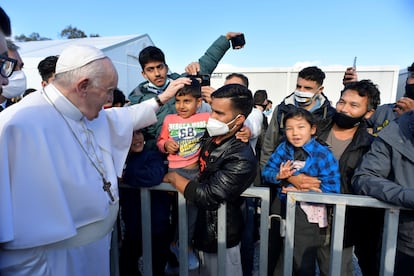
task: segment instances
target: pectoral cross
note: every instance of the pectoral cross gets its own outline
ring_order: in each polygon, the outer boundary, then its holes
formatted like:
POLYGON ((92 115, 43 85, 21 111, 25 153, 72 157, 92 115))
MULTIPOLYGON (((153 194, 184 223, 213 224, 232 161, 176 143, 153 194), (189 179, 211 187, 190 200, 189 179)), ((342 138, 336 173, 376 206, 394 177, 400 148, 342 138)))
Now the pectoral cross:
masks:
POLYGON ((110 198, 113 203, 115 201, 114 197, 111 192, 110 187, 111 187, 111 183, 104 178, 102 179, 103 181, 103 190, 108 193, 108 195, 110 198))

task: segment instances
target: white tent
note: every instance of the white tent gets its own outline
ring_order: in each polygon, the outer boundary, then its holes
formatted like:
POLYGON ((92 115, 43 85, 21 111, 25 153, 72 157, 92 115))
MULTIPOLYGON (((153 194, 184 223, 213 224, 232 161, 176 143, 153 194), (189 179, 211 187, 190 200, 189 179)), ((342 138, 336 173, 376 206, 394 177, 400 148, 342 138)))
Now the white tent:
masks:
POLYGON ((55 55, 59 55, 63 49, 70 45, 76 44, 91 45, 101 49, 113 62, 118 72, 119 77, 118 88, 128 95, 138 84, 144 80, 141 74, 141 68, 137 58, 140 51, 147 46, 154 45, 148 34, 142 35, 134 35, 107 37, 96 37, 73 39, 37 41, 23 42, 15 42, 21 48, 18 50, 23 60, 24 64, 23 70, 27 78, 27 88, 41 89, 41 79, 37 67, 39 62, 47 56, 55 55))

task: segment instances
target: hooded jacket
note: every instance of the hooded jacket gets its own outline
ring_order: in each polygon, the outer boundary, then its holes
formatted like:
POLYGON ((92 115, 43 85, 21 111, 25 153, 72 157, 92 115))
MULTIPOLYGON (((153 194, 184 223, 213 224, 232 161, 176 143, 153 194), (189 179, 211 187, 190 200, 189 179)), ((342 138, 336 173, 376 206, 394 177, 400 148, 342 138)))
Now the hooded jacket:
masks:
MULTIPOLYGON (((203 56, 198 61, 200 65, 200 74, 205 74, 209 75, 213 72, 224 55, 230 47, 230 43, 225 36, 220 36, 207 50, 203 56)), ((175 98, 173 97, 160 108, 157 112, 157 123, 156 123, 142 130, 145 138, 147 148, 157 149, 156 144, 156 140, 160 133, 165 116, 169 114, 176 114, 175 103, 175 98)), ((154 97, 158 94, 154 89, 149 88, 149 81, 144 81, 137 86, 128 96, 131 104, 136 104, 154 97)), ((169 80, 174 80, 180 77, 184 76, 177 73, 172 73, 167 76, 169 80)))
MULTIPOLYGON (((283 124, 283 119, 286 113, 290 110, 295 107, 294 93, 292 93, 283 100, 277 107, 273 113, 271 120, 269 124, 263 141, 261 155, 260 163, 261 167, 264 167, 268 160, 279 144, 283 140, 285 133, 285 127, 283 124)), ((313 111, 312 112, 316 121, 317 125, 317 134, 325 130, 328 126, 331 119, 335 113, 335 108, 332 107, 327 97, 322 93, 321 93, 319 97, 320 103, 320 107, 313 111)))
MULTIPOLYGON (((371 149, 365 154, 360 165, 356 170, 352 182, 353 188, 359 194, 372 196, 383 201, 410 209, 414 208, 414 133, 414 111, 410 111, 405 113, 400 117, 392 122, 385 128, 379 132, 378 136, 371 145, 371 149)), ((397 243, 397 250, 414 257, 414 211, 408 210, 402 210, 400 214, 397 243)))

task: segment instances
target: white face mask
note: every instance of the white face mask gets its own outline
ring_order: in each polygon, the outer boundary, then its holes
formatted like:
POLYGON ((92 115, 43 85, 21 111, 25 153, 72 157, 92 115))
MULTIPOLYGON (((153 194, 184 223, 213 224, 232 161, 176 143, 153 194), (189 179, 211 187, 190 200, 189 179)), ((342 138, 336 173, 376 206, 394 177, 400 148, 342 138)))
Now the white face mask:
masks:
POLYGON ((2 96, 3 96, 8 99, 12 99, 12 98, 20 96, 25 92, 26 88, 26 77, 23 71, 21 70, 19 71, 14 71, 10 77, 8 79, 9 83, 5 86, 2 86, 2 96))
POLYGON ((215 119, 210 117, 208 120, 206 127, 206 128, 208 132, 211 137, 215 136, 219 136, 227 134, 230 131, 229 126, 231 124, 241 115, 237 115, 235 118, 228 123, 227 124, 215 119))
POLYGON ((297 102, 302 106, 306 106, 311 104, 313 99, 313 97, 317 94, 310 92, 303 92, 296 90, 294 93, 296 102, 297 102))

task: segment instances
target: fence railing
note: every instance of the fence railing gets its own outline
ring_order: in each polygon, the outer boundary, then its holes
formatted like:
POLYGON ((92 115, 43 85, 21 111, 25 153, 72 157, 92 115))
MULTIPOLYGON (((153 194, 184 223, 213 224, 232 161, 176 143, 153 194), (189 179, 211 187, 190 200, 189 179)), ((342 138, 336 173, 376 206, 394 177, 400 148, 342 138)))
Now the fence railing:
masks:
MULTIPOLYGON (((399 213, 402 208, 382 202, 371 197, 365 196, 338 194, 289 192, 287 196, 286 221, 284 221, 285 229, 280 229, 285 232, 284 261, 284 275, 292 275, 295 211, 296 203, 301 201, 328 204, 334 206, 334 216, 331 239, 331 256, 329 270, 329 275, 340 275, 343 244, 345 215, 346 206, 368 207, 385 209, 384 227, 381 256, 380 275, 393 275, 398 229, 399 213)), ((268 237, 270 198, 269 188, 264 187, 250 187, 241 195, 247 197, 261 198, 260 227, 259 268, 259 276, 267 276, 268 256, 268 237)), ((150 190, 157 190, 177 192, 170 184, 163 183, 157 186, 149 188, 141 188, 142 232, 143 246, 144 276, 152 275, 151 218, 150 190)), ((226 242, 226 207, 224 203, 218 210, 218 260, 225 260, 226 242)), ((186 244, 188 233, 187 226, 186 203, 184 196, 178 193, 179 233, 179 244, 186 244)), ((180 276, 188 276, 188 250, 186 246, 179 246, 180 276)), ((225 262, 219 262, 217 275, 222 276, 226 275, 225 268, 225 262)))
MULTIPOLYGON (((146 276, 152 275, 152 267, 151 228, 150 190, 156 190, 169 191, 178 192, 169 184, 163 183, 157 186, 149 188, 141 188, 142 231, 143 246, 144 274, 146 276)), ((260 227, 259 266, 259 276, 267 276, 268 252, 268 230, 269 198, 269 189, 264 187, 250 187, 241 195, 247 197, 261 198, 260 227)), ((224 203, 218 210, 218 260, 225 260, 226 252, 226 207, 224 203)), ((186 201, 183 195, 178 193, 178 211, 179 219, 178 223, 179 229, 179 244, 186 244, 188 234, 186 208, 186 201)), ((188 276, 188 250, 186 246, 179 246, 179 272, 180 276, 188 276)), ((225 267, 225 262, 219 262, 217 276, 226 276, 225 267)))
POLYGON ((331 250, 331 257, 329 269, 329 275, 333 276, 340 275, 341 271, 341 265, 343 245, 344 229, 345 216, 346 206, 381 208, 385 210, 384 221, 384 228, 382 240, 380 275, 393 275, 396 250, 396 245, 398 230, 399 213, 401 208, 397 206, 385 203, 374 198, 366 196, 349 195, 341 194, 312 193, 296 192, 289 192, 287 196, 286 221, 286 229, 284 259, 284 275, 292 275, 294 236, 295 214, 296 202, 304 201, 308 202, 329 204, 334 206, 334 218, 332 227, 331 250))

